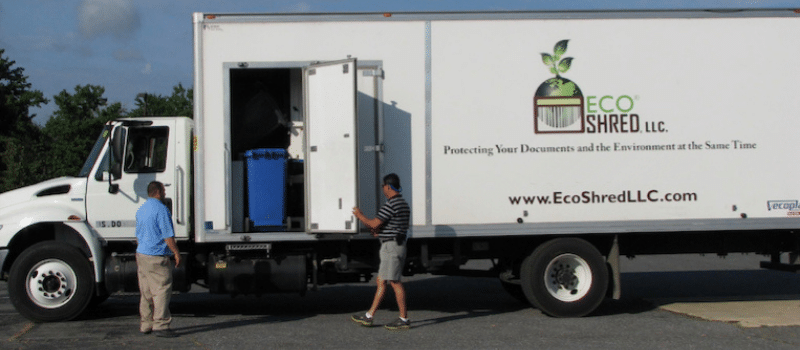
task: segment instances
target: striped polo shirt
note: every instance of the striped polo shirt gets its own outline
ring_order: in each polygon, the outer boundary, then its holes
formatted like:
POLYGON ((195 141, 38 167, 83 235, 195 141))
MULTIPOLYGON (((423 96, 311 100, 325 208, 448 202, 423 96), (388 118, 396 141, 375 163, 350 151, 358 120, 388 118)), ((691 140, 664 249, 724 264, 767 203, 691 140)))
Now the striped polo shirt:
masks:
POLYGON ((408 204, 399 193, 388 200, 380 209, 376 217, 383 222, 378 235, 379 239, 383 242, 393 240, 400 234, 406 235, 409 227, 410 209, 408 204))

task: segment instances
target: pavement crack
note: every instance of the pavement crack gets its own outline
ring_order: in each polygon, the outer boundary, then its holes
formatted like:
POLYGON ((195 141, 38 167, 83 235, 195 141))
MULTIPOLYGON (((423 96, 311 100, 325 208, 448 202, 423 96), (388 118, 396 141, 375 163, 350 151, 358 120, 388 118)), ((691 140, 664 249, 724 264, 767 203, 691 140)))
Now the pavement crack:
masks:
POLYGON ((211 349, 194 337, 190 337, 191 341, 197 346, 205 350, 209 350, 211 349))
POLYGON ((23 336, 29 332, 35 327, 35 323, 31 322, 29 322, 18 332, 9 338, 8 339, 9 342, 13 342, 18 340, 19 338, 23 336))

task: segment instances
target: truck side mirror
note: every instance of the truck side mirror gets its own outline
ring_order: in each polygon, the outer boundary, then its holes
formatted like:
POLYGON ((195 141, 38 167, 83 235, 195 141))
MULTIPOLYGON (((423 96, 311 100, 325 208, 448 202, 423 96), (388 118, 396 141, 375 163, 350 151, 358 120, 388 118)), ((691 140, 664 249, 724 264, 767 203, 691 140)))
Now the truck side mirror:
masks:
POLYGON ((108 192, 112 194, 114 194, 118 193, 119 189, 119 185, 117 184, 112 183, 112 179, 115 179, 121 177, 121 165, 120 163, 116 163, 112 165, 111 165, 109 170, 109 187, 108 192))
POLYGON ((121 127, 117 127, 114 131, 111 142, 112 152, 114 162, 111 163, 116 163, 117 160, 121 161, 123 158, 124 145, 125 145, 126 132, 125 128, 121 127))
POLYGON ((109 193, 116 194, 119 189, 119 184, 112 184, 112 180, 121 178, 122 174, 122 167, 121 162, 125 144, 126 134, 125 128, 121 127, 117 127, 114 131, 112 138, 110 141, 111 153, 112 156, 109 163, 109 193))
POLYGON ((119 162, 114 162, 114 163, 110 165, 110 170, 109 168, 110 175, 109 180, 113 179, 115 180, 121 178, 122 172, 121 167, 121 163, 119 162))

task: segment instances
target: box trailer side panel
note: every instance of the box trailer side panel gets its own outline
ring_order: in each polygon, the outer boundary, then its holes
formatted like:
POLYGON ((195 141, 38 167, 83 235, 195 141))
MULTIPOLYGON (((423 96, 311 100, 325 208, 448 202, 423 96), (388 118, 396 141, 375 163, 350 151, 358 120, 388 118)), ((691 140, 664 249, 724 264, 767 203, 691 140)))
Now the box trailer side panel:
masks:
MULTIPOLYGON (((774 174, 792 174, 797 166, 785 160, 799 122, 791 116, 800 104, 796 97, 800 68, 793 61, 800 49, 792 40, 800 31, 797 17, 751 17, 735 15, 665 13, 655 16, 582 15, 580 19, 430 14, 417 18, 383 19, 378 16, 275 16, 223 17, 205 22, 202 31, 202 106, 200 134, 205 148, 224 149, 231 154, 206 153, 202 162, 205 190, 197 196, 206 229, 221 230, 228 217, 224 190, 226 164, 236 157, 238 136, 215 132, 230 125, 232 101, 240 94, 231 87, 235 68, 266 67, 294 71, 314 62, 339 60, 351 55, 361 62, 377 62, 382 70, 375 97, 385 154, 374 166, 359 166, 359 172, 400 174, 412 205, 414 237, 552 234, 569 233, 773 229, 798 227, 798 185, 775 179, 774 174)), ((362 188, 360 203, 379 203, 380 196, 362 188)))
MULTIPOLYGON (((798 227, 800 184, 790 178, 800 170, 792 155, 800 128, 800 65, 796 64, 800 53, 800 20, 796 18, 739 18, 717 19, 638 19, 463 21, 436 21, 431 24, 432 79, 431 198, 432 224, 475 230, 477 225, 505 224, 508 232, 592 231, 616 231, 711 230, 798 227)), ((483 232, 496 227, 483 226, 483 232)))

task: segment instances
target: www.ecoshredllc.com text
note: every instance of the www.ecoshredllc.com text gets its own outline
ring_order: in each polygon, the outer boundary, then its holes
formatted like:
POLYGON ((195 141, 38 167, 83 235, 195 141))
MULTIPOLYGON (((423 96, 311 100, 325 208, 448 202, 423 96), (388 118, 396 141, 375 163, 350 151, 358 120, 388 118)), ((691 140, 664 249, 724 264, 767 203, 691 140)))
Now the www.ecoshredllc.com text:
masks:
POLYGON ((698 195, 694 192, 673 192, 661 194, 658 190, 628 190, 612 194, 606 193, 598 193, 594 191, 584 191, 578 194, 567 194, 557 191, 549 195, 508 196, 509 200, 512 205, 530 205, 537 204, 546 205, 569 204, 592 204, 615 203, 645 203, 668 202, 694 202, 698 201, 698 195))

